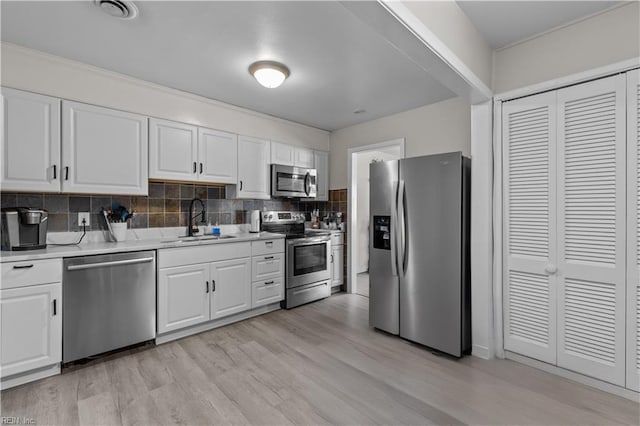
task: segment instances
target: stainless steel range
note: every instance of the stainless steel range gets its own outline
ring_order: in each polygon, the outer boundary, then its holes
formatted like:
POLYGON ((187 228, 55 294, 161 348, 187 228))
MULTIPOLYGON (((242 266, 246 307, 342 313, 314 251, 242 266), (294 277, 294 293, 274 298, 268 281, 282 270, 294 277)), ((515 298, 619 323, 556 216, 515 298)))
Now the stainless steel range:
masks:
POLYGON ((331 292, 331 273, 330 269, 331 245, 329 232, 305 232, 304 219, 304 213, 280 211, 264 211, 262 215, 261 231, 280 233, 286 234, 286 293, 283 307, 289 309, 307 303, 330 296, 331 292))

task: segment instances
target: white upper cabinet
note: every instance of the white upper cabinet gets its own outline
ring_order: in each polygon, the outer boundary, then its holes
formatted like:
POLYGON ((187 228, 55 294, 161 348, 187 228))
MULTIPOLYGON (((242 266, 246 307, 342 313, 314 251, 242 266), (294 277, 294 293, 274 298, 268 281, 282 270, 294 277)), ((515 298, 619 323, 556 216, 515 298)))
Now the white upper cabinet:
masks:
POLYGON ((636 391, 640 391, 640 70, 635 70, 627 73, 627 227, 627 302, 626 387, 636 391))
POLYGON ((62 188, 63 192, 144 195, 148 194, 148 150, 147 117, 126 112, 68 101, 62 101, 62 167, 60 171, 62 179, 62 188))
POLYGON ((217 183, 235 183, 237 179, 237 136, 233 134, 171 121, 151 118, 149 125, 150 129, 149 148, 150 152, 149 159, 150 168, 149 177, 153 179, 160 179, 217 183))
POLYGON ((271 163, 276 164, 292 166, 294 165, 294 147, 286 144, 272 141, 271 144, 271 163))
POLYGON ((56 192, 60 191, 60 99, 53 98, 12 89, 2 88, 2 150, 0 154, 0 184, 3 190, 56 192))
POLYGON ((237 184, 234 192, 232 187, 228 191, 229 198, 270 199, 270 142, 266 140, 247 136, 238 136, 238 169, 237 184))
POLYGON ((198 128, 198 180, 207 182, 218 183, 236 183, 237 179, 237 166, 238 162, 237 135, 219 131, 203 128, 198 128))
POLYGON ((314 153, 311 149, 295 147, 294 150, 294 166, 298 167, 307 168, 314 168, 315 166, 314 157, 314 153))
POLYGON ((156 179, 182 180, 191 181, 196 179, 198 164, 198 128, 187 124, 152 118, 149 121, 149 178, 156 179))
POLYGON ((315 200, 320 201, 328 201, 329 197, 329 153, 322 151, 313 151, 315 167, 317 172, 316 182, 317 192, 315 200))

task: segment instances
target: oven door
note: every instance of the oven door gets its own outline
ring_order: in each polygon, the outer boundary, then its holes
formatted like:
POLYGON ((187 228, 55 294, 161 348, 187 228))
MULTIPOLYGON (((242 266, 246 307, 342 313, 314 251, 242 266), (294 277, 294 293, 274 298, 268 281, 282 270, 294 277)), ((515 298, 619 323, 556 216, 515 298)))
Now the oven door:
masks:
POLYGON ((315 237, 313 238, 302 238, 287 241, 287 261, 286 266, 287 270, 286 283, 286 288, 292 288, 302 285, 330 279, 330 238, 324 237, 315 237))
POLYGON ((298 197, 303 198, 316 197, 317 191, 317 173, 315 169, 309 169, 272 164, 271 196, 290 197, 298 197))

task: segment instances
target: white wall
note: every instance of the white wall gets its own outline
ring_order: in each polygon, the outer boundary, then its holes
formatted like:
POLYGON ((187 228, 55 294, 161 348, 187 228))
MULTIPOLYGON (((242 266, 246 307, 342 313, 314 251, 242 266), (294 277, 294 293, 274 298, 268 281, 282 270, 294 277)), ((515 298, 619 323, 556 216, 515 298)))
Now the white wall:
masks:
POLYGON ((324 150, 329 149, 329 132, 306 126, 173 89, 136 79, 99 68, 7 43, 1 43, 1 85, 72 100, 104 106, 161 118, 184 122, 236 133, 281 141, 295 145, 324 150))
POLYGON ((369 165, 373 160, 382 161, 397 159, 400 155, 379 151, 366 151, 361 153, 356 153, 357 165, 357 200, 356 213, 357 229, 356 234, 357 258, 356 273, 364 272, 368 271, 369 249, 369 238, 370 206, 369 202, 370 196, 369 175, 369 165))
POLYGON ((331 133, 330 150, 330 181, 331 189, 341 189, 347 187, 348 149, 355 147, 401 138, 405 138, 405 156, 410 157, 454 151, 461 151, 466 155, 470 155, 470 106, 461 97, 448 100, 341 129, 331 133))
POLYGON ((466 15, 454 1, 403 1, 402 4, 410 11, 457 57, 487 86, 491 88, 492 76, 492 50, 466 15))
POLYGON ((640 2, 631 3, 576 23, 544 34, 524 42, 494 52, 493 77, 494 92, 499 93, 568 75, 639 57, 640 53, 640 2))

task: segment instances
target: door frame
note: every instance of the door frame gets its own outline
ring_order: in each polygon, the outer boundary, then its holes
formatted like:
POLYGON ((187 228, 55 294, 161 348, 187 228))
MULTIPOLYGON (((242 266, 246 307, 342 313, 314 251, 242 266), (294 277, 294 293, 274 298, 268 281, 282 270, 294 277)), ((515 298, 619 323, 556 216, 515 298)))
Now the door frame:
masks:
POLYGON ((390 140, 351 148, 348 149, 348 206, 347 229, 347 274, 346 289, 347 293, 355 293, 357 285, 357 268, 354 267, 354 261, 357 260, 357 251, 354 242, 353 234, 357 228, 357 223, 355 215, 357 214, 356 201, 357 203, 357 186, 353 186, 357 181, 357 169, 356 154, 371 151, 379 151, 386 148, 395 147, 400 147, 401 158, 405 158, 405 138, 398 138, 390 140))

